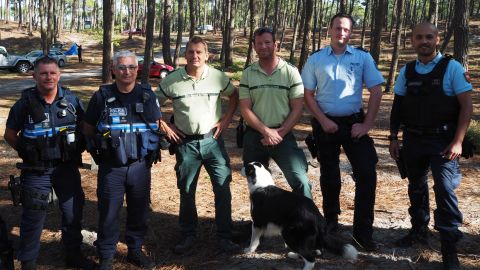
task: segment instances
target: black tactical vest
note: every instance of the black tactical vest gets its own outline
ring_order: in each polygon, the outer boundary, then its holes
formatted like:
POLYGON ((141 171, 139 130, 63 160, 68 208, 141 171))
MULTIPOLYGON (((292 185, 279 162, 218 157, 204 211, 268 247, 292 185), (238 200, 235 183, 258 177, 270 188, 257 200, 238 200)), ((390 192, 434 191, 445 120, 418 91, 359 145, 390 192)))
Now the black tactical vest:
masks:
POLYGON ((133 104, 123 104, 116 95, 113 84, 101 87, 99 92, 105 105, 97 126, 96 144, 101 156, 101 162, 109 161, 116 166, 123 166, 140 159, 144 158, 150 153, 158 149, 159 145, 159 136, 154 132, 158 130, 158 124, 153 119, 147 120, 156 106, 156 98, 151 96, 150 86, 141 86, 142 95, 140 99, 133 104))
POLYGON ((77 119, 76 105, 79 105, 74 95, 67 89, 59 87, 59 91, 58 98, 50 105, 43 105, 40 101, 35 88, 30 88, 23 91, 21 97, 27 105, 26 117, 23 128, 20 135, 19 148, 19 153, 25 164, 33 166, 46 167, 54 166, 59 163, 73 160, 77 161, 81 160, 80 156, 83 149, 79 143, 82 136, 76 125, 77 119))
POLYGON ((445 56, 439 61, 431 72, 426 74, 418 74, 415 69, 416 61, 409 62, 406 66, 405 74, 406 78, 406 94, 403 100, 401 110, 401 123, 408 127, 434 128, 438 128, 446 124, 452 125, 456 125, 459 111, 459 104, 456 96, 447 96, 444 91, 443 86, 443 80, 448 64, 452 56, 445 56))

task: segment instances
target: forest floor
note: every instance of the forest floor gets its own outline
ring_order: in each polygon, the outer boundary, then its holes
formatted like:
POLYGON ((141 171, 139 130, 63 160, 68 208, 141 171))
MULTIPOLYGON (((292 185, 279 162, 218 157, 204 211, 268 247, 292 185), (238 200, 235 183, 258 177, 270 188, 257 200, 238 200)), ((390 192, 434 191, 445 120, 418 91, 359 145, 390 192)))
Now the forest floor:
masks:
MULTIPOLYGON (((174 170, 175 159, 165 151, 161 162, 152 167, 151 210, 145 244, 145 251, 155 258, 159 269, 271 269, 280 270, 301 269, 304 261, 288 259, 281 238, 264 239, 255 254, 223 254, 216 249, 214 217, 215 213, 212 189, 208 176, 203 169, 200 175, 196 198, 199 218, 197 242, 194 249, 184 255, 175 255, 171 250, 180 237, 178 226, 179 197, 174 170)), ((318 258, 315 269, 418 269, 426 270, 441 269, 439 236, 430 223, 433 232, 430 247, 396 248, 394 241, 405 234, 410 226, 408 212, 407 180, 400 179, 394 161, 389 157, 387 136, 392 94, 384 94, 375 127, 371 132, 379 158, 377 169, 378 179, 375 210, 374 238, 379 244, 379 251, 367 253, 360 248, 359 260, 355 263, 349 262, 328 253, 318 258)), ((461 161, 463 178, 457 193, 461 210, 464 216, 464 225, 460 228, 465 237, 459 242, 460 260, 465 269, 480 269, 480 186, 478 182, 480 171, 480 159, 478 155, 473 158, 461 161)), ((235 231, 234 240, 244 248, 248 245, 250 237, 250 205, 246 181, 239 173, 242 165, 241 149, 236 148, 235 129, 239 116, 237 112, 229 128, 224 135, 233 173, 232 188, 232 214, 235 231)), ((7 221, 11 238, 18 247, 21 208, 12 206, 7 185, 9 174, 18 174, 14 164, 19 161, 16 154, 2 139, 0 143, 0 213, 7 221)), ((65 269, 61 245, 60 222, 60 210, 50 206, 41 239, 41 248, 38 260, 39 269, 65 269)), ((84 251, 91 258, 98 261, 93 244, 96 236, 97 221, 96 172, 82 167, 81 172, 86 199, 84 210, 84 251)), ((62 39, 70 45, 74 42, 84 45, 84 63, 77 63, 76 57, 71 57, 62 73, 81 73, 87 70, 101 68, 101 44, 87 35, 66 32, 62 39)), ((342 180, 341 203, 341 236, 351 242, 355 187, 350 166, 343 153, 341 159, 342 180)), ((0 45, 5 46, 12 53, 24 53, 40 47, 39 35, 27 36, 24 31, 0 22, 0 45)), ((2 135, 9 109, 18 98, 21 89, 6 89, 9 83, 30 79, 31 74, 23 75, 0 70, 0 131, 2 135)), ((303 141, 311 129, 309 125, 309 113, 305 110, 304 115, 294 131, 298 141, 313 166, 309 167, 309 178, 313 186, 314 201, 321 210, 322 200, 319 184, 319 171, 317 162, 311 159, 303 141)), ((80 78, 65 80, 64 84, 74 90, 86 105, 90 97, 101 83, 100 76, 87 75, 80 78)), ((125 261, 127 250, 123 236, 126 205, 121 210, 121 234, 113 269, 137 269, 125 261)), ((478 74, 480 55, 478 44, 472 44, 469 56, 474 89, 478 89, 480 82, 478 74)), ((142 52, 144 40, 140 36, 128 41, 125 35, 119 38, 120 45, 114 49, 122 48, 142 52)), ((248 43, 239 31, 235 47, 235 61, 243 61, 248 43)), ((386 77, 388 73, 389 55, 392 46, 385 39, 379 67, 386 77)), ((219 51, 222 36, 209 33, 204 36, 210 43, 211 52, 219 51)), ((474 119, 480 120, 480 93, 476 90, 472 93, 474 101, 474 119)), ((407 49, 402 49, 399 67, 415 57, 407 42, 407 49)), ((273 172, 277 185, 289 189, 281 173, 272 161, 273 172)), ((471 30, 474 35, 480 35, 477 22, 472 22, 471 30)), ((430 189, 431 210, 436 208, 432 189, 430 189)), ((164 112, 168 117, 171 110, 170 103, 165 105, 164 112)), ((355 32, 356 39, 352 40, 352 44, 359 45, 359 33, 355 32)), ((288 59, 288 51, 284 48, 279 54, 288 59)), ((151 78, 150 83, 155 87, 160 81, 151 78)), ((91 159, 84 152, 84 162, 88 163, 91 159)), ((16 261, 16 270, 21 265, 16 261)), ((365 100, 369 99, 367 90, 365 100)), ((434 185, 430 178, 429 185, 434 185)))

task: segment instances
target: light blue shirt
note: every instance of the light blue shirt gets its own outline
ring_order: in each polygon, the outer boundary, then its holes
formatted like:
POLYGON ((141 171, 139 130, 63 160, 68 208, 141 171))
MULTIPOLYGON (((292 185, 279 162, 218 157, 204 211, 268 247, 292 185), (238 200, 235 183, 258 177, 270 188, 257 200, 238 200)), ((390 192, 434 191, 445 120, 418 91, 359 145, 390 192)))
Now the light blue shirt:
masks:
POLYGON ((311 55, 304 67, 301 74, 305 89, 315 91, 315 98, 322 112, 331 116, 347 116, 359 112, 362 107, 362 93, 363 83, 368 89, 383 83, 384 79, 370 54, 362 49, 357 48, 347 45, 346 50, 340 57, 336 56, 331 46, 327 46, 319 51, 311 55))
MULTIPOLYGON (((450 60, 444 75, 443 82, 443 87, 444 91, 447 96, 455 96, 464 92, 472 90, 472 86, 467 80, 465 76, 465 71, 462 65, 455 59, 450 60)), ((417 59, 416 62, 415 69, 417 73, 422 74, 430 73, 438 62, 443 58, 442 54, 438 53, 436 57, 430 62, 426 64, 424 64, 417 59)), ((406 81, 405 72, 406 66, 401 68, 401 69, 397 78, 394 89, 395 94, 402 96, 406 96, 406 81)))

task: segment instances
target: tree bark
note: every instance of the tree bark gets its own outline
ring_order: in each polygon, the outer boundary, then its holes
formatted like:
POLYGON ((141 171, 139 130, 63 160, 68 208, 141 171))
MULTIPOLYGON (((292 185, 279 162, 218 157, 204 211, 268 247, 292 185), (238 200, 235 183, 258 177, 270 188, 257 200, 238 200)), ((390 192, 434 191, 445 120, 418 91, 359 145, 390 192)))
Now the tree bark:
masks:
POLYGON ((309 53, 309 46, 310 42, 309 42, 311 34, 311 22, 313 10, 313 4, 312 0, 305 0, 305 4, 304 6, 305 12, 305 16, 303 41, 302 46, 300 58, 298 66, 299 71, 301 71, 308 57, 309 53))
POLYGON ((194 35, 195 27, 195 22, 194 5, 194 0, 189 0, 189 5, 190 23, 190 27, 189 36, 190 40, 194 35))
POLYGON ((371 54, 375 62, 378 63, 379 61, 381 46, 381 38, 382 28, 384 21, 384 16, 385 8, 384 10, 385 0, 378 0, 378 5, 376 9, 375 14, 376 19, 375 20, 374 31, 372 35, 371 54))
POLYGON ((183 14, 184 6, 184 0, 177 0, 178 2, 178 17, 177 34, 176 45, 174 58, 174 62, 175 68, 179 68, 180 51, 182 40, 182 32, 184 25, 184 18, 183 14))
POLYGON ((150 64, 152 60, 153 48, 154 33, 155 15, 155 0, 147 0, 147 17, 146 32, 146 36, 143 66, 142 72, 141 79, 142 84, 148 84, 150 71, 150 64))
POLYGON ((77 17, 78 1, 79 0, 73 0, 72 3, 72 18, 70 26, 70 32, 73 32, 73 30, 76 24, 77 17))
POLYGON ((229 9, 230 7, 230 13, 228 22, 227 26, 229 30, 228 31, 228 35, 227 44, 225 52, 225 68, 229 68, 233 66, 233 51, 235 35, 235 0, 229 0, 230 4, 229 9))
POLYGON ((256 0, 249 0, 249 9, 250 13, 249 28, 250 28, 249 33, 249 44, 248 48, 247 57, 244 68, 248 67, 253 61, 253 34, 256 27, 256 12, 257 14, 256 7, 256 0))
POLYGON ((435 25, 437 25, 438 17, 438 0, 430 0, 429 12, 428 21, 431 23, 435 25))
POLYGON ((298 24, 301 11, 301 6, 302 0, 297 0, 296 10, 295 15, 294 26, 294 30, 292 40, 292 44, 290 52, 289 61, 290 63, 294 63, 295 51, 297 38, 298 24))
POLYGON ((164 60, 164 63, 172 66, 174 65, 171 57, 170 44, 170 28, 172 13, 172 0, 164 0, 164 8, 163 25, 162 46, 162 52, 164 60))
POLYGON ((113 45, 112 41, 113 27, 113 17, 114 9, 113 0, 103 0, 103 40, 102 63, 102 83, 106 84, 111 83, 112 79, 111 72, 111 68, 113 52, 113 45))
POLYGON ((399 50, 401 39, 401 33, 403 25, 404 11, 404 0, 397 0, 397 13, 396 20, 395 39, 393 51, 392 56, 391 64, 388 77, 387 82, 385 89, 385 92, 390 92, 393 87, 395 76, 396 78, 396 71, 398 66, 398 62, 399 50))
POLYGON ((369 11, 370 7, 370 0, 366 0, 365 5, 365 10, 362 24, 361 41, 361 47, 364 48, 365 48, 365 32, 367 24, 369 11))
POLYGON ((469 24, 468 26, 469 18, 469 0, 455 0, 455 6, 454 17, 452 21, 452 25, 454 28, 454 58, 462 64, 468 72, 468 57, 469 45, 468 47, 469 39, 469 24))

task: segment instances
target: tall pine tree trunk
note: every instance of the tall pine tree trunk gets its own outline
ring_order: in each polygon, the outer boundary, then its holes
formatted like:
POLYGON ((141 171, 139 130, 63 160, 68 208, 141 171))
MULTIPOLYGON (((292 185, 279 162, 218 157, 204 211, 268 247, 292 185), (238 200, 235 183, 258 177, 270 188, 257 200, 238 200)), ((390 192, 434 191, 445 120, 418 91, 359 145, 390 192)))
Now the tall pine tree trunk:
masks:
POLYGON ((104 84, 111 83, 112 78, 111 75, 111 67, 113 52, 113 45, 112 41, 113 29, 113 17, 114 9, 113 0, 103 0, 103 40, 102 63, 102 81, 104 84))
POLYGON ((164 8, 163 25, 162 46, 162 52, 164 60, 164 63, 172 66, 174 65, 171 57, 170 42, 170 29, 172 13, 172 0, 164 0, 164 8))
POLYGON ((401 33, 403 25, 404 9, 404 0, 397 0, 397 13, 396 20, 395 39, 393 51, 392 56, 391 64, 388 77, 387 82, 385 89, 385 92, 390 92, 393 87, 395 77, 398 64, 399 49, 401 40, 401 33))
POLYGON ((177 0, 178 2, 178 19, 177 32, 176 45, 174 58, 174 62, 175 68, 179 68, 180 51, 182 40, 182 32, 184 25, 184 18, 183 14, 184 6, 184 0, 177 0))
POLYGON ((155 0, 147 0, 147 13, 146 32, 146 36, 144 56, 144 63, 142 71, 141 80, 142 83, 147 84, 149 79, 150 69, 150 64, 152 59, 153 49, 154 32, 155 16, 155 0))

